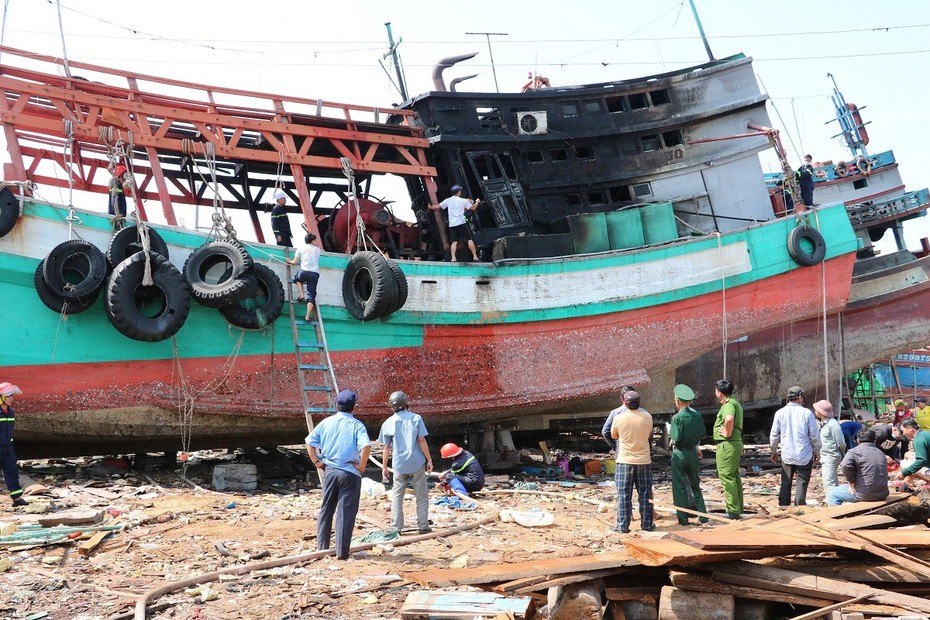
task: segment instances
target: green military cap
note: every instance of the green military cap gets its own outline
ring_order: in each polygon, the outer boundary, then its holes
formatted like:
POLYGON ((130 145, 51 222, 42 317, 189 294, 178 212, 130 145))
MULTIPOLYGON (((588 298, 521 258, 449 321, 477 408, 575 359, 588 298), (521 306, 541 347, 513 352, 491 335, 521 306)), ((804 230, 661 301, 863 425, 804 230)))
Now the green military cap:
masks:
POLYGON ((686 402, 694 400, 695 394, 693 390, 688 386, 683 384, 679 384, 674 387, 674 394, 677 399, 683 402, 686 402))

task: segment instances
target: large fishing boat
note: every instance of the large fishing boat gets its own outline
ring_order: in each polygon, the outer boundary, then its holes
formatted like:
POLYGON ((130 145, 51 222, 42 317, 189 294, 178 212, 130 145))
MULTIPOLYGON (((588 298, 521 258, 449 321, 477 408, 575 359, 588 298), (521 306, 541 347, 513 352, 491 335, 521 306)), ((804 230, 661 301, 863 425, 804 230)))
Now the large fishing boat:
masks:
MULTIPOLYGON (((867 149, 869 138, 859 107, 846 101, 834 82, 833 100, 836 118, 851 155, 849 160, 819 162, 814 169, 814 203, 840 201, 845 204, 860 244, 848 305, 839 312, 820 311, 819 315, 759 331, 740 338, 681 367, 676 372, 676 380, 703 386, 699 403, 714 412, 713 377, 729 376, 738 388, 738 397, 750 415, 749 429, 766 432, 771 413, 780 406, 789 387, 798 383, 806 388, 808 404, 824 397, 847 408, 850 404, 846 375, 874 361, 927 344, 929 320, 926 309, 930 306, 930 246, 925 238, 919 251, 911 252, 904 246, 903 227, 906 221, 925 216, 930 200, 928 189, 907 191, 892 150, 870 155, 867 149), (895 247, 891 253, 881 253, 876 245, 890 230, 895 247)), ((784 209, 782 173, 766 174, 776 209, 784 209)))
POLYGON ((4 296, 0 319, 5 327, 4 377, 25 391, 17 411, 17 440, 24 455, 153 450, 294 443, 303 437, 309 420, 330 410, 326 396, 338 385, 359 392, 358 415, 373 427, 387 415, 387 394, 402 388, 435 433, 480 429, 540 430, 611 409, 623 384, 643 386, 731 338, 846 308, 858 242, 842 202, 786 217, 774 214, 758 154, 777 142, 748 57, 740 55, 669 73, 587 86, 531 88, 521 93, 466 93, 447 90, 437 67, 435 91, 385 109, 191 84, 2 48, 0 114, 11 158, 0 200, 0 271, 4 296), (290 249, 263 243, 268 224, 262 206, 277 188, 286 193, 307 230, 322 243, 316 322, 304 322, 286 283, 290 249), (455 262, 438 205, 455 183, 483 203, 469 222, 482 262, 455 262), (110 165, 126 166, 130 215, 124 219, 42 198, 47 186, 107 195, 110 165), (406 222, 378 187, 388 176, 403 179, 413 216, 406 222), (213 209, 209 227, 183 228, 178 221, 200 221, 200 209, 213 209), (251 233, 235 232, 235 214, 247 214, 251 233), (319 363, 306 363, 306 351, 320 352, 319 363))

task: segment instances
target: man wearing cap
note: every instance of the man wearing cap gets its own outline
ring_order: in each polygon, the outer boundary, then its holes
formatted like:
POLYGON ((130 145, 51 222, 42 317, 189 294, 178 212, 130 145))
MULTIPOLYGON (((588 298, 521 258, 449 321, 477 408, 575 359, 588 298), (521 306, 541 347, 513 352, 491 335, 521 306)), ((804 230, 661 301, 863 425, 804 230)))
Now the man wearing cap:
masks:
POLYGON ((128 173, 126 166, 115 162, 111 162, 108 167, 108 171, 113 175, 108 184, 109 195, 108 208, 108 214, 118 216, 125 217, 127 213, 127 202, 126 195, 131 193, 131 178, 128 173))
POLYGON ((912 477, 930 483, 930 431, 921 430, 916 420, 909 418, 902 422, 900 428, 901 432, 913 444, 914 461, 906 466, 899 470, 898 474, 908 485, 912 485, 912 477))
POLYGON ((732 397, 734 386, 729 380, 721 379, 715 383, 715 395, 721 406, 718 412, 713 429, 713 438, 716 444, 716 463, 719 479, 724 490, 727 519, 740 519, 744 508, 743 491, 739 470, 739 463, 743 448, 742 434, 744 417, 743 409, 740 403, 732 397))
MULTIPOLYGON (((702 513, 707 513, 700 485, 700 464, 701 454, 698 447, 705 433, 704 423, 701 415, 689 406, 696 396, 688 385, 678 384, 673 389, 675 405, 678 412, 671 418, 670 435, 672 451, 671 460, 671 471, 673 502, 676 508, 691 508, 702 513)), ((690 515, 678 509, 677 516, 679 524, 687 526, 690 515)), ((707 523, 709 518, 699 517, 700 523, 707 523)))
POLYGON ((317 550, 330 549, 330 537, 334 514, 336 522, 335 537, 336 557, 347 560, 361 495, 361 478, 371 451, 370 441, 364 425, 352 415, 357 399, 356 392, 345 388, 337 396, 337 413, 321 421, 306 438, 310 459, 321 472, 323 491, 317 526, 317 550))
MULTIPOLYGON (((605 420, 601 433, 608 445, 611 451, 616 451, 616 442, 611 435, 611 430, 616 414, 625 409, 625 404, 620 407, 611 411, 605 420)), ((621 401, 627 392, 635 389, 631 386, 623 386, 620 390, 620 395, 621 401)))
POLYGON ((446 209, 448 213, 451 245, 450 249, 451 259, 454 263, 457 259, 456 254, 459 241, 466 241, 475 263, 479 260, 475 244, 472 237, 471 231, 466 222, 465 215, 466 211, 475 211, 481 202, 480 198, 474 201, 461 197, 462 186, 455 184, 450 189, 452 195, 445 199, 438 205, 430 205, 430 209, 436 211, 440 209, 446 209))
POLYGON ((307 302, 305 321, 311 321, 312 313, 316 295, 319 278, 319 260, 321 253, 321 249, 311 243, 317 238, 313 233, 307 233, 304 238, 305 244, 296 250, 295 255, 286 262, 292 265, 300 265, 298 272, 291 278, 291 283, 296 284, 298 291, 298 302, 307 302))
POLYGON ((819 458, 818 452, 821 446, 817 421, 812 411, 803 406, 803 389, 797 385, 788 389, 786 405, 775 413, 770 435, 771 460, 776 463, 781 463, 781 481, 778 501, 780 508, 787 508, 792 502, 791 491, 794 478, 798 479, 794 497, 794 505, 806 505, 806 496, 814 462, 819 458))
POLYGON ((271 226, 277 245, 285 247, 292 247, 292 234, 287 211, 284 206, 286 202, 287 194, 281 189, 276 189, 274 196, 275 203, 271 211, 271 226))
POLYGON ((15 395, 23 393, 18 387, 8 382, 2 382, 0 386, 0 464, 13 506, 24 506, 29 504, 22 496, 23 490, 19 482, 19 469, 13 443, 13 437, 15 418, 13 403, 15 395))
POLYGON ((875 432, 871 429, 863 429, 858 436, 858 444, 846 453, 840 467, 849 484, 835 486, 827 491, 827 504, 832 506, 861 501, 883 501, 889 495, 887 466, 885 454, 875 446, 875 432))
POLYGON ((824 492, 828 493, 834 487, 838 485, 837 473, 846 451, 846 441, 839 423, 834 416, 834 409, 831 403, 825 400, 821 400, 814 403, 813 408, 815 415, 821 424, 820 433, 821 446, 820 453, 821 470, 824 492))
POLYGON ((391 494, 391 516, 392 528, 399 533, 404 529, 403 501, 408 483, 414 490, 416 501, 416 510, 419 533, 424 534, 430 531, 428 518, 429 498, 429 490, 427 474, 432 472, 433 465, 426 438, 428 432, 421 416, 410 411, 408 407, 408 397, 404 391, 395 391, 389 396, 388 403, 394 413, 381 426, 378 441, 383 445, 382 456, 382 479, 387 482, 389 474, 388 465, 392 457, 394 479, 391 494))
POLYGON ((640 397, 637 392, 630 390, 623 396, 625 409, 617 411, 612 425, 611 436, 617 442, 615 479, 618 494, 617 523, 614 531, 628 534, 632 515, 632 497, 633 487, 637 489, 642 531, 651 531, 655 530, 654 519, 654 509, 652 503, 651 440, 653 424, 651 414, 640 406, 640 397))
POLYGON ((928 400, 926 396, 919 396, 915 398, 915 405, 914 416, 921 430, 930 430, 930 406, 928 406, 928 400))

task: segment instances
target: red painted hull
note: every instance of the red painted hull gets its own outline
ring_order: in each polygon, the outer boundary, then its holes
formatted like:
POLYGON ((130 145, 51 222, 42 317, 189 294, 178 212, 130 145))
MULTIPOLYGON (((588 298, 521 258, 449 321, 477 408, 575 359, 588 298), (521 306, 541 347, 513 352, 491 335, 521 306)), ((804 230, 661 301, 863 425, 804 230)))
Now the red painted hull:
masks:
MULTIPOLYGON (((614 406, 620 386, 631 383, 647 389, 652 379, 719 345, 723 338, 725 301, 727 332, 731 338, 779 324, 785 316, 815 315, 824 302, 833 313, 846 305, 854 258, 852 254, 726 291, 725 299, 719 292, 677 302, 596 317, 493 326, 427 327, 422 347, 332 353, 340 387, 350 387, 360 394, 358 414, 374 429, 387 414, 387 394, 401 388, 410 394, 414 410, 424 415, 431 431, 461 430, 464 423, 509 420, 521 429, 540 428, 549 417, 601 414, 614 406), (822 294, 822 281, 827 282, 825 301, 822 294)), ((33 366, 7 369, 13 374, 27 378, 20 382, 25 394, 18 406, 17 438, 20 453, 65 454, 180 449, 182 436, 191 433, 190 448, 301 443, 306 431, 293 355, 240 356, 224 381, 216 376, 223 361, 216 358, 183 359, 180 366, 194 412, 189 421, 182 418, 179 373, 174 360, 33 366)), ((655 395, 657 408, 665 405, 665 395, 655 395)))

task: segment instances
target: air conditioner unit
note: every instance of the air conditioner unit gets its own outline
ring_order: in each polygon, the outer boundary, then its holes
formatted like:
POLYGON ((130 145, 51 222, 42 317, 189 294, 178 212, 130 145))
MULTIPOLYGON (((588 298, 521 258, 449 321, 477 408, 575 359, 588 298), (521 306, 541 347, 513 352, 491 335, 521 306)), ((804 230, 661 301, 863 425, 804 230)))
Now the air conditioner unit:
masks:
POLYGON ((548 133, 547 114, 545 111, 530 111, 526 112, 516 112, 516 126, 519 135, 540 135, 548 133))

